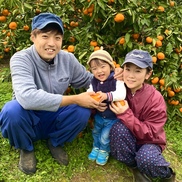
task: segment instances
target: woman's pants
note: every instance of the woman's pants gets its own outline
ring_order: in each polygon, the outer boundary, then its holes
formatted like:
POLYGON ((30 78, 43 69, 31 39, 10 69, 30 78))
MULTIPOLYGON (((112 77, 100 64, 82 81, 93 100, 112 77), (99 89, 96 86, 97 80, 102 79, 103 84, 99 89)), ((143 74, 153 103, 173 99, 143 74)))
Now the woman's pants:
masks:
POLYGON ((112 128, 110 132, 111 155, 118 160, 124 163, 128 166, 132 168, 138 167, 136 168, 138 168, 140 172, 144 173, 148 176, 154 178, 158 177, 163 178, 165 178, 171 176, 171 171, 169 167, 169 163, 167 162, 166 161, 162 155, 160 147, 154 144, 150 144, 138 145, 136 143, 136 139, 134 136, 126 126, 120 121, 116 123, 115 123, 112 128))

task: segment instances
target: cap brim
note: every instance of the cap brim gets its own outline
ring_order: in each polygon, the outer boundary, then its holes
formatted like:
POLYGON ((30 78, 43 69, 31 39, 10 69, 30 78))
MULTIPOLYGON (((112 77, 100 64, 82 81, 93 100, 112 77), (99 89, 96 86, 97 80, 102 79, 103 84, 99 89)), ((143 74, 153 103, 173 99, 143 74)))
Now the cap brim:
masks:
POLYGON ((142 62, 135 59, 127 59, 129 60, 124 61, 122 65, 120 66, 124 66, 124 64, 129 63, 131 63, 136 65, 141 68, 145 68, 149 67, 149 66, 142 62))
POLYGON ((60 25, 58 26, 62 29, 61 30, 63 34, 64 32, 62 25, 60 24, 56 21, 48 21, 43 23, 38 27, 35 28, 42 30, 40 29, 42 29, 46 26, 51 23, 51 24, 54 23, 58 25, 60 25))

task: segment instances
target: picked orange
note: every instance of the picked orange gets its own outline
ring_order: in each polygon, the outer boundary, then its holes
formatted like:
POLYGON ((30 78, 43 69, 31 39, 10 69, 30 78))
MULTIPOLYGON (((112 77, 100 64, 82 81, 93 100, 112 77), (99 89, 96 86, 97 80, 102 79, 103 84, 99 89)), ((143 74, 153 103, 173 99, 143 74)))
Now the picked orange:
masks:
POLYGON ((123 107, 125 105, 125 101, 123 100, 119 101, 116 101, 114 102, 115 106, 117 102, 119 102, 123 107))
POLYGON ((99 102, 100 100, 100 95, 101 94, 97 93, 94 95, 90 95, 93 99, 99 102))

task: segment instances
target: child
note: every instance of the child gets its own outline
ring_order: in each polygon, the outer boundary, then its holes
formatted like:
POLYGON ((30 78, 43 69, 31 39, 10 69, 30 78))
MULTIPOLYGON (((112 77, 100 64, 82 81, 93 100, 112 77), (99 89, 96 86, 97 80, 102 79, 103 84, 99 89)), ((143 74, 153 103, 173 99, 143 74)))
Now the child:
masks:
POLYGON ((100 50, 96 51, 91 54, 87 63, 90 67, 90 69, 94 76, 90 86, 88 90, 87 91, 97 92, 100 94, 99 97, 101 103, 103 101, 107 103, 107 109, 103 112, 99 112, 101 111, 97 110, 95 115, 94 116, 94 127, 92 131, 93 139, 93 148, 91 152, 88 157, 88 159, 94 161, 96 160, 96 163, 100 165, 104 165, 106 164, 109 157, 110 147, 109 135, 110 129, 114 123, 118 120, 115 114, 108 107, 112 100, 113 101, 117 101, 125 99, 126 95, 126 89, 123 81, 119 81, 114 79, 113 74, 114 76, 114 67, 113 60, 111 56, 107 51, 103 50, 100 50))
POLYGON ((169 164, 162 155, 162 151, 164 150, 166 144, 166 140, 164 128, 167 118, 165 101, 159 91, 156 90, 155 87, 143 82, 151 77, 153 65, 151 57, 147 51, 137 50, 133 50, 126 55, 125 60, 123 64, 123 75, 124 81, 126 85, 127 94, 125 104, 124 106, 112 104, 110 105, 110 109, 115 113, 120 121, 114 124, 111 130, 110 134, 111 154, 118 160, 124 163, 131 168, 134 176, 135 182, 150 182, 152 178, 162 178, 163 182, 175 182, 175 174, 169 166, 169 164))

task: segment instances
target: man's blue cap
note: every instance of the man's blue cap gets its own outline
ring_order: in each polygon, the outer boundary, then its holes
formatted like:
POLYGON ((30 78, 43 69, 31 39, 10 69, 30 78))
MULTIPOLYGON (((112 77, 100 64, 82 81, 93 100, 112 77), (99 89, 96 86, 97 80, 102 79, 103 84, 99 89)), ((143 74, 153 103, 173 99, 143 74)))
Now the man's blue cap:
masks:
POLYGON ((153 68, 152 58, 150 54, 149 53, 149 52, 141 50, 138 50, 136 49, 128 53, 127 54, 123 63, 122 66, 127 63, 132 63, 136 65, 141 68, 146 68, 148 67, 153 68))
POLYGON ((61 29, 63 34, 64 34, 64 30, 63 25, 61 18, 54 14, 50 13, 40 13, 40 14, 34 17, 32 21, 32 30, 36 29, 40 29, 40 30, 44 28, 46 26, 51 23, 55 23, 60 26, 61 29))

